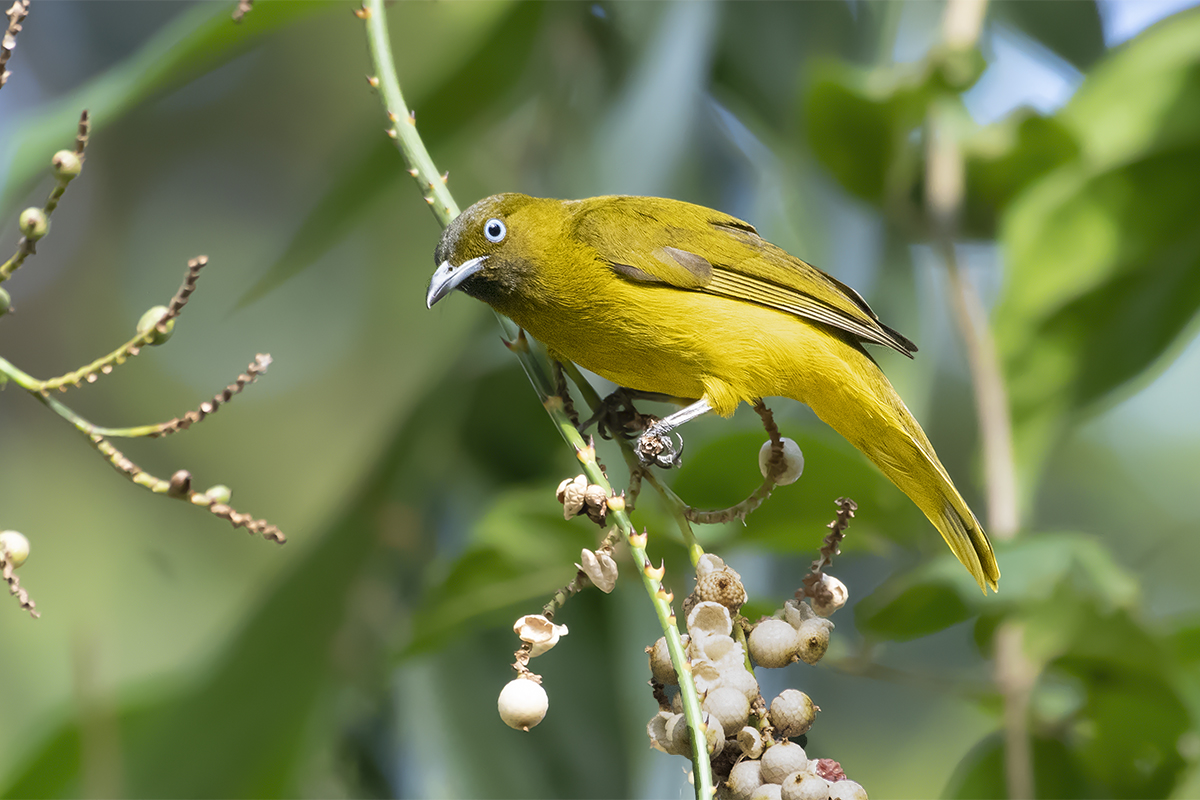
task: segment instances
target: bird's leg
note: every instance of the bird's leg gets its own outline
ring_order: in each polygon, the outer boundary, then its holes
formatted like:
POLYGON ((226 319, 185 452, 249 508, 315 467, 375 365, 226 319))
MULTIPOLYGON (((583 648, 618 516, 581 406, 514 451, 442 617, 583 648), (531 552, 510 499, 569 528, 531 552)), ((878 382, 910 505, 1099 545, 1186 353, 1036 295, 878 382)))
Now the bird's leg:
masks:
POLYGON ((676 399, 668 395, 620 387, 604 398, 600 406, 593 415, 582 423, 580 430, 585 431, 593 424, 597 424, 597 431, 602 438, 609 439, 616 437, 627 440, 646 429, 651 423, 658 421, 656 417, 639 413, 633 405, 634 398, 660 402, 667 402, 676 399))
POLYGON ((678 450, 669 435, 675 428, 712 410, 707 400, 703 398, 659 420, 648 427, 639 438, 634 449, 643 465, 656 465, 667 468, 679 465, 683 447, 683 439, 676 434, 679 443, 678 450))

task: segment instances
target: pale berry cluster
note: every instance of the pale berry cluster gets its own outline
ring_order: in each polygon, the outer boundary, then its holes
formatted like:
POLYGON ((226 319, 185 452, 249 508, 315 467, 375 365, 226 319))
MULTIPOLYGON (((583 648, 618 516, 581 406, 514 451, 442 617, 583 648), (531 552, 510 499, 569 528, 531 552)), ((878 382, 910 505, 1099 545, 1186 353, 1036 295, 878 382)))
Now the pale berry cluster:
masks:
MULTIPOLYGON (((813 665, 826 653, 833 624, 825 617, 848 599, 844 585, 826 575, 829 590, 821 595, 836 598, 817 611, 807 600, 789 600, 776 616, 752 626, 738 613, 747 596, 739 574, 715 555, 705 554, 697 563, 696 588, 683 604, 688 632, 683 638, 702 712, 707 749, 718 784, 718 797, 733 800, 866 799, 865 790, 855 782, 847 780, 838 763, 831 759, 810 760, 802 745, 788 740, 808 734, 819 709, 807 694, 795 689, 784 690, 767 705, 753 672, 754 666, 776 668, 800 661, 813 665), (749 637, 739 635, 749 628, 749 637)), ((678 686, 678 676, 670 658, 665 637, 647 649, 659 711, 646 728, 653 747, 667 754, 692 756, 690 731, 685 720, 681 693, 667 688, 678 686)))

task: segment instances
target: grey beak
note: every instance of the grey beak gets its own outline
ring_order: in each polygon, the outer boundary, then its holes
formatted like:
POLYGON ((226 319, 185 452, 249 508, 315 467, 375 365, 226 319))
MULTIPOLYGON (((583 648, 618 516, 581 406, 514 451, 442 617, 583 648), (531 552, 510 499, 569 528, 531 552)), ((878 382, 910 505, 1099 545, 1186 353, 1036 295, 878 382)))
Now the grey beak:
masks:
POLYGON ((489 256, 483 255, 468 260, 460 266, 456 266, 447 261, 443 261, 438 267, 431 278, 427 294, 427 308, 429 308, 457 287, 464 280, 481 269, 483 263, 489 256))

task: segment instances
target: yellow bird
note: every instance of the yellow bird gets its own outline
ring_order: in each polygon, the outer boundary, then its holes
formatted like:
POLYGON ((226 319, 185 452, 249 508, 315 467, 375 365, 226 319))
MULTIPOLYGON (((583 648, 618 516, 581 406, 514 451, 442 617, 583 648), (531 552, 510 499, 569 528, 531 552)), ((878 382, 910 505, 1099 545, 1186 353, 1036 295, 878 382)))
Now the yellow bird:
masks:
POLYGON ((429 307, 456 288, 492 306, 545 344, 553 357, 574 362, 626 388, 697 400, 651 427, 647 434, 660 434, 710 409, 727 418, 741 404, 776 395, 801 401, 864 454, 923 511, 982 588, 997 589, 999 571, 989 540, 946 472, 924 432, 863 345, 884 345, 910 356, 917 348, 905 337, 883 324, 855 290, 761 238, 749 223, 705 207, 669 199, 610 195, 579 200, 541 199, 509 192, 479 200, 449 225, 435 250, 436 268, 426 298, 429 307))

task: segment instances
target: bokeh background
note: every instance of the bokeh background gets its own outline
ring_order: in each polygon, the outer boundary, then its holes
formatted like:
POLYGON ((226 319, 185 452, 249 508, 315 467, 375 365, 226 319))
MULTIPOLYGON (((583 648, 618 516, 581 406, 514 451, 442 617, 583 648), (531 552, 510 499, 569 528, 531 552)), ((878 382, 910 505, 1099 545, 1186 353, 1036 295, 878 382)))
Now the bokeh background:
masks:
MULTIPOLYGON (((611 597, 585 591, 557 616, 572 633, 537 664, 551 696, 550 716, 528 735, 503 727, 494 698, 510 675, 513 618, 538 610, 598 533, 585 521, 563 522, 553 489, 576 470, 485 307, 459 295, 426 312, 423 300, 439 230, 384 133, 361 25, 348 4, 261 2, 236 26, 231 3, 34 2, 0 94, 0 245, 15 247, 19 210, 45 201, 51 153, 70 144, 81 108, 95 120, 84 173, 69 189, 37 254, 6 285, 18 310, 0 321, 0 355, 41 378, 73 370, 126 340, 142 311, 171 297, 191 256, 211 259, 171 341, 63 400, 100 425, 165 421, 213 395, 262 351, 276 359, 268 375, 203 425, 165 440, 127 442, 127 455, 159 476, 187 467, 200 485, 228 483, 236 507, 279 524, 290 538, 281 549, 125 482, 70 427, 14 386, 0 394, 0 526, 27 534, 33 554, 19 574, 44 615, 33 622, 11 601, 0 604, 0 794, 21 797, 121 796, 690 797, 682 760, 650 751, 643 727, 655 711, 642 650, 658 633, 640 584, 627 574, 611 597)), ((755 609, 770 612, 795 589, 842 494, 861 506, 835 571, 852 591, 825 662, 765 674, 764 691, 801 687, 824 709, 808 740, 809 755, 834 758, 875 797, 997 797, 1005 794, 990 634, 1002 620, 1019 621, 1039 673, 1029 714, 1041 797, 1194 797, 1200 794, 1200 599, 1195 576, 1200 560, 1200 342, 1200 15, 1184 2, 1079 2, 991 3, 974 72, 949 83, 935 65, 944 6, 933 2, 681 3, 399 3, 388 9, 400 80, 431 152, 461 205, 500 190, 567 197, 612 193, 660 194, 707 204, 752 221, 765 236, 851 284, 922 349, 916 361, 876 353, 981 518, 985 506, 972 387, 922 206, 923 124, 931 102, 949 109, 963 144, 968 192, 956 253, 989 310, 1011 396, 1022 498, 1021 535, 1000 550, 1001 594, 983 601, 920 513, 849 446, 794 402, 773 403, 783 429, 806 450, 807 474, 740 525, 704 531, 701 539, 744 574, 755 609)), ((733 503, 757 484, 758 418, 744 409, 733 420, 705 419, 688 426, 688 458, 673 488, 701 507, 733 503)), ((687 562, 663 510, 648 493, 636 515, 682 596, 687 562)))

